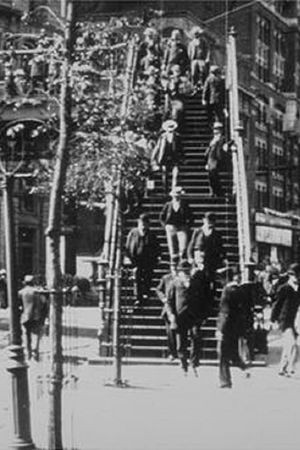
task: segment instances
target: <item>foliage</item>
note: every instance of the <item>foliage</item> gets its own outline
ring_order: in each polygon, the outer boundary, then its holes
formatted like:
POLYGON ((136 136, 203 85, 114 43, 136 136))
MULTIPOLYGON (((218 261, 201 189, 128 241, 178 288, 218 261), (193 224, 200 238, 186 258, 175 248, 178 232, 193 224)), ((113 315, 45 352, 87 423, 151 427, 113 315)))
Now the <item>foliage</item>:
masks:
MULTIPOLYGON (((151 147, 160 125, 160 108, 153 98, 159 96, 159 84, 150 86, 146 79, 133 83, 135 58, 128 62, 130 51, 130 43, 134 38, 136 50, 139 42, 139 36, 143 31, 137 18, 130 25, 127 19, 113 19, 108 22, 98 23, 87 22, 77 23, 74 30, 73 49, 70 58, 69 83, 71 92, 72 114, 68 138, 69 162, 65 188, 65 197, 78 201, 84 200, 91 204, 104 198, 106 182, 112 179, 113 169, 117 166, 122 168, 124 182, 126 186, 134 186, 146 177, 149 171, 151 147)), ((57 116, 61 81, 60 74, 61 61, 65 51, 64 39, 59 33, 42 29, 38 37, 37 42, 38 53, 29 60, 23 61, 24 79, 20 90, 20 65, 12 62, 8 79, 11 84, 13 74, 18 91, 13 91, 14 108, 20 108, 27 102, 41 102, 47 99, 49 118, 46 125, 52 131, 58 129, 57 116)), ((35 161, 31 164, 39 175, 36 179, 36 185, 31 191, 47 191, 53 178, 54 158, 51 160, 35 161)), ((54 139, 52 145, 54 157, 56 143, 54 139)))

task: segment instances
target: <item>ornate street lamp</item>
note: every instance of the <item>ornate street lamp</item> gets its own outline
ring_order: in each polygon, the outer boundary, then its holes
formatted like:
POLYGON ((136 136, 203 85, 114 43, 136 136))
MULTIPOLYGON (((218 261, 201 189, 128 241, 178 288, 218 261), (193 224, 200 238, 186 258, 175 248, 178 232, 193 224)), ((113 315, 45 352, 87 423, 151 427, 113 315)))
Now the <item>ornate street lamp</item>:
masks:
POLYGON ((22 332, 20 320, 20 312, 17 289, 18 283, 16 248, 13 200, 14 179, 32 176, 32 174, 20 173, 20 169, 26 160, 33 158, 34 144, 39 133, 45 126, 42 121, 34 119, 27 119, 23 121, 8 122, 0 130, 0 170, 2 177, 2 183, 4 207, 5 235, 7 282, 9 313, 9 353, 7 369, 11 375, 12 389, 12 407, 14 428, 11 448, 30 450, 35 448, 31 436, 30 406, 28 382, 28 366, 25 361, 22 343, 22 332))

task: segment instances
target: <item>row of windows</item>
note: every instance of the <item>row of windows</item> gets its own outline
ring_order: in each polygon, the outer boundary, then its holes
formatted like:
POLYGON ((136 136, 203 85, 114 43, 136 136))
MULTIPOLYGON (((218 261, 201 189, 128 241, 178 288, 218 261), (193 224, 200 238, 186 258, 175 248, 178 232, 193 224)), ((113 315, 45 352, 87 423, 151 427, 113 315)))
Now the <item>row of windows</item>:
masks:
POLYGON ((284 89, 285 64, 286 42, 283 33, 279 30, 274 30, 273 34, 274 42, 274 51, 272 73, 272 80, 271 79, 271 28, 270 21, 262 17, 257 16, 257 36, 255 57, 257 77, 264 82, 273 82, 276 89, 284 89))

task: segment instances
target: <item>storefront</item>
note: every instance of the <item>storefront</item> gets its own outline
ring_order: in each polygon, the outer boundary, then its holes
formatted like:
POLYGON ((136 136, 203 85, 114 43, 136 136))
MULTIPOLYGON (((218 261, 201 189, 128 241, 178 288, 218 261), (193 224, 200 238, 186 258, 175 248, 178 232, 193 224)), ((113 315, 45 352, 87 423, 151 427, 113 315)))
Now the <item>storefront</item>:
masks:
POLYGON ((293 235, 293 222, 291 217, 284 217, 275 212, 273 213, 269 212, 265 213, 257 212, 255 218, 255 234, 256 246, 257 260, 261 262, 268 258, 273 262, 281 262, 286 265, 290 263, 294 260, 293 235))

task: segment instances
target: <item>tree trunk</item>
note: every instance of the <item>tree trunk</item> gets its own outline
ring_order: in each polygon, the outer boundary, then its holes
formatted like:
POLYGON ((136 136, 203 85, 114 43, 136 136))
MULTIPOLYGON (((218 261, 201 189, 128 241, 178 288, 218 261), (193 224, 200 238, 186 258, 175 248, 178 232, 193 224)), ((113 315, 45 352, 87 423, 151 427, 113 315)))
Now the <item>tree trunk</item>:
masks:
POLYGON ((56 155, 55 168, 50 197, 48 227, 46 234, 48 242, 49 271, 47 283, 51 291, 50 300, 50 322, 49 327, 51 347, 51 372, 49 394, 49 439, 48 443, 49 449, 62 449, 62 404, 61 397, 63 373, 62 334, 62 274, 61 269, 60 246, 62 202, 62 198, 65 182, 68 159, 67 145, 68 143, 68 132, 71 108, 69 86, 69 73, 70 41, 73 16, 73 7, 72 2, 64 0, 62 9, 65 13, 66 24, 65 33, 65 40, 66 50, 62 64, 59 121, 60 120, 58 149, 56 155))

